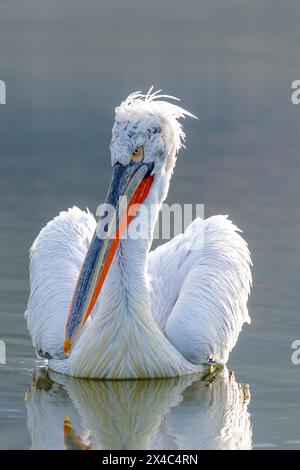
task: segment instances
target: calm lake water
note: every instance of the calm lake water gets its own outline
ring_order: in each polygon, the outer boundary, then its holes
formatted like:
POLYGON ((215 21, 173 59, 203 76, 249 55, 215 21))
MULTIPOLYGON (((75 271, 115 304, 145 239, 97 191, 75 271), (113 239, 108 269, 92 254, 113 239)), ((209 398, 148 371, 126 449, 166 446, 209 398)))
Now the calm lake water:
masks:
POLYGON ((92 447, 97 448, 300 448, 300 367, 291 363, 291 343, 300 337, 300 262, 299 160, 300 138, 300 106, 291 105, 291 82, 299 78, 300 9, 297 1, 224 1, 163 0, 159 2, 75 0, 0 1, 0 79, 7 82, 7 105, 0 107, 0 336, 7 346, 7 364, 0 366, 0 448, 7 449, 92 447), (187 147, 179 157, 168 198, 169 203, 205 203, 205 216, 225 212, 242 229, 252 251, 254 284, 249 306, 252 324, 245 327, 224 371, 213 371, 200 382, 195 379, 117 384, 76 381, 50 375, 37 363, 23 317, 28 295, 28 250, 33 239, 44 224, 61 210, 73 205, 94 210, 103 201, 111 173, 108 149, 114 107, 132 91, 149 88, 151 84, 181 98, 184 106, 199 117, 198 121, 186 120, 187 147), (63 424, 68 414, 71 423, 63 424))

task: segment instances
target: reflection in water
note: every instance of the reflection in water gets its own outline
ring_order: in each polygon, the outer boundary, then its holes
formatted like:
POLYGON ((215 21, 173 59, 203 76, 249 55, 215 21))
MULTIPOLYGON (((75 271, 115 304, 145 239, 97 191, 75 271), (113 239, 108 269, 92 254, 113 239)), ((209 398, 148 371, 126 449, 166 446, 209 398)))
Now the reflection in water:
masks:
POLYGON ((81 438, 81 437, 76 434, 76 430, 71 427, 69 417, 67 416, 64 422, 64 444, 66 449, 69 450, 91 450, 91 446, 90 445, 86 445, 81 438))
POLYGON ((252 433, 250 419, 247 407, 250 397, 248 386, 237 384, 232 373, 225 368, 211 368, 201 378, 197 376, 158 380, 130 381, 96 381, 77 379, 56 374, 40 368, 34 375, 31 390, 26 394, 27 424, 32 439, 32 449, 195 449, 250 449, 252 444, 252 433))

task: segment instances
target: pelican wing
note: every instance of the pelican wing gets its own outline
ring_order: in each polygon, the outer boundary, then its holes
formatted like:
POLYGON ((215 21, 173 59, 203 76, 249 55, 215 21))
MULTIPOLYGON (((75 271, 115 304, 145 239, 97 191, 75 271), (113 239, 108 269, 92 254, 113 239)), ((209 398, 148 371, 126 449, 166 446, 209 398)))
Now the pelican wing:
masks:
POLYGON ((43 357, 57 357, 63 354, 64 328, 72 296, 78 276, 96 226, 96 221, 89 211, 82 211, 75 206, 66 212, 62 212, 42 229, 32 246, 30 252, 30 295, 25 315, 33 343, 39 355, 43 357))
POLYGON ((213 361, 226 363, 229 353, 235 344, 244 321, 250 323, 247 307, 247 301, 252 280, 250 271, 251 261, 247 245, 239 233, 239 229, 228 220, 226 216, 214 216, 205 220, 195 219, 185 232, 150 253, 148 268, 150 279, 150 295, 153 315, 160 328, 185 358, 194 363, 213 361))

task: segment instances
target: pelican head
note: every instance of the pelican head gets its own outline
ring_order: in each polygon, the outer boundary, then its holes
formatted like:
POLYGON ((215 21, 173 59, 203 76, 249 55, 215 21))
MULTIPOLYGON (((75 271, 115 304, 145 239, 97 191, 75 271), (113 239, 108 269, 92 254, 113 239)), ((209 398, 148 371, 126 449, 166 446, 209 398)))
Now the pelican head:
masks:
POLYGON ((191 113, 166 100, 176 98, 166 95, 162 95, 158 92, 152 93, 152 87, 146 95, 136 92, 128 96, 115 111, 115 119, 110 147, 113 172, 112 180, 106 196, 105 207, 115 207, 114 215, 105 226, 105 233, 96 230, 81 270, 74 293, 70 308, 65 330, 64 352, 68 355, 84 324, 91 313, 99 295, 120 241, 131 220, 136 214, 141 204, 146 204, 150 199, 154 203, 161 203, 166 196, 172 171, 175 165, 177 153, 183 144, 185 136, 178 118, 187 116, 194 117, 191 113))
POLYGON ((143 162, 146 164, 153 164, 154 167, 153 174, 161 174, 162 170, 168 173, 174 168, 177 153, 184 143, 185 137, 179 118, 187 116, 192 117, 196 117, 179 106, 165 100, 168 99, 178 100, 177 98, 167 95, 161 95, 157 92, 151 93, 152 89, 145 95, 136 92, 128 96, 115 111, 115 122, 112 131, 112 138, 110 148, 112 161, 112 165, 119 163, 126 166, 140 160, 143 154, 143 162))

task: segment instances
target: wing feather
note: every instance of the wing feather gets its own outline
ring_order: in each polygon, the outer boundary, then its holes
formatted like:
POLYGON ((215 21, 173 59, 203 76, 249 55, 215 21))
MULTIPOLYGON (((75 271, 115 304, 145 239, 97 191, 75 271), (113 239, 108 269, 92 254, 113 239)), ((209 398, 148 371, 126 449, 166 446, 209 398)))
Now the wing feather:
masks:
POLYGON ((32 246, 30 250, 30 295, 25 315, 33 343, 40 355, 44 357, 56 357, 63 354, 63 340, 66 317, 79 272, 96 226, 96 221, 90 212, 81 211, 77 206, 62 212, 42 229, 32 246))
POLYGON ((211 361, 226 363, 229 353, 235 344, 244 322, 250 323, 247 307, 247 302, 252 280, 250 267, 251 263, 250 254, 246 243, 239 233, 239 229, 225 216, 214 216, 205 220, 195 219, 185 232, 149 254, 150 293, 153 315, 161 329, 180 352, 191 362, 200 363, 211 361), (197 241, 200 236, 201 241, 196 249, 192 249, 197 241))

